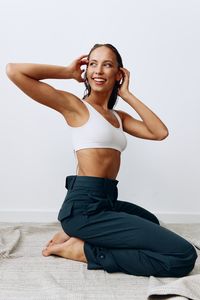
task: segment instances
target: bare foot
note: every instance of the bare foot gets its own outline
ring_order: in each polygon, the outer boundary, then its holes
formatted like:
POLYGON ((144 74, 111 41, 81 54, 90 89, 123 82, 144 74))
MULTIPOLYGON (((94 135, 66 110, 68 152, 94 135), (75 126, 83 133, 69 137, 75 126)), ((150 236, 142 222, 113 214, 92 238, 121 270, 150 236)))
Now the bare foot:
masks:
POLYGON ((61 231, 60 231, 54 235, 52 239, 46 244, 47 247, 51 245, 64 243, 66 241, 70 239, 70 236, 66 234, 62 229, 61 231))
POLYGON ((51 245, 45 248, 42 252, 43 256, 55 255, 63 257, 69 259, 83 262, 87 262, 84 252, 84 241, 81 240, 77 238, 71 237, 70 239, 62 243, 58 244, 51 245))

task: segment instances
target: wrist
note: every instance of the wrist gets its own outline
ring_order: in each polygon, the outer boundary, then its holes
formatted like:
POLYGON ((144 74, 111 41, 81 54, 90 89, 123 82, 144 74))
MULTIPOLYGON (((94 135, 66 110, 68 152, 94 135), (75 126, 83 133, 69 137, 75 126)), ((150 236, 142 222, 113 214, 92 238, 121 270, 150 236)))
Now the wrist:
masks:
POLYGON ((63 72, 64 79, 74 79, 74 75, 72 69, 71 68, 67 66, 68 67, 64 67, 63 72))
POLYGON ((137 99, 132 93, 128 91, 123 97, 123 100, 127 102, 129 104, 131 104, 129 105, 136 103, 134 102, 138 100, 137 99))
POLYGON ((131 97, 132 94, 127 90, 127 91, 121 94, 121 98, 124 100, 126 100, 131 97))

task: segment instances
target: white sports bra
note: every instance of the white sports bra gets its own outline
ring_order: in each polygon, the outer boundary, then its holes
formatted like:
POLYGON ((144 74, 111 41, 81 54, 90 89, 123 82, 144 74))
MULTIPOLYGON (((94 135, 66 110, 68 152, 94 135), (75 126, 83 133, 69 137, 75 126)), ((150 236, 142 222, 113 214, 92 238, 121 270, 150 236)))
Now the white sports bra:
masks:
POLYGON ((110 148, 115 149, 121 152, 124 151, 127 145, 127 140, 124 132, 122 126, 122 122, 120 116, 113 110, 112 110, 119 122, 120 126, 118 129, 109 122, 89 103, 83 100, 81 101, 87 106, 89 113, 89 118, 87 122, 81 126, 75 127, 70 126, 72 133, 72 140, 74 152, 75 151, 86 148, 110 148))

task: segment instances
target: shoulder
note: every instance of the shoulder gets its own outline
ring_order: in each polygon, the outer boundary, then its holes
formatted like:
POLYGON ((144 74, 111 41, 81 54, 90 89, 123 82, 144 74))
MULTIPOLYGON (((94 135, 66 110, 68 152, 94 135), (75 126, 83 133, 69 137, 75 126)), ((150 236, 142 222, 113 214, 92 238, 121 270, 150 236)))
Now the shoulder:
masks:
POLYGON ((131 129, 133 128, 137 125, 136 123, 142 121, 139 121, 132 117, 131 115, 124 111, 120 110, 115 110, 118 114, 120 117, 122 122, 123 130, 128 133, 130 132, 130 127, 131 129))
POLYGON ((115 110, 113 111, 117 112, 123 122, 125 116, 125 112, 121 110, 115 110))
POLYGON ((86 106, 83 102, 85 101, 78 97, 73 94, 66 92, 64 92, 64 94, 66 101, 66 106, 62 113, 63 116, 69 125, 74 126, 80 126, 79 124, 80 120, 82 123, 82 119, 87 118, 88 114, 88 111, 86 106))
POLYGON ((71 93, 64 91, 63 92, 63 96, 65 99, 65 108, 63 112, 64 115, 73 114, 78 114, 76 115, 82 114, 87 111, 86 110, 84 103, 83 105, 83 100, 75 95, 71 93))

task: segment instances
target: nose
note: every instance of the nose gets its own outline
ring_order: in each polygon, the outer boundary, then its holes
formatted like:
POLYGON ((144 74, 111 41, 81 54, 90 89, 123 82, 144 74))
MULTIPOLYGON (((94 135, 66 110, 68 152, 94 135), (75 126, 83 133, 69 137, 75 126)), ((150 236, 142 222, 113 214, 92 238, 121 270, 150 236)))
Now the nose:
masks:
POLYGON ((102 74, 102 70, 103 70, 101 65, 100 64, 96 66, 95 70, 95 74, 102 74))

